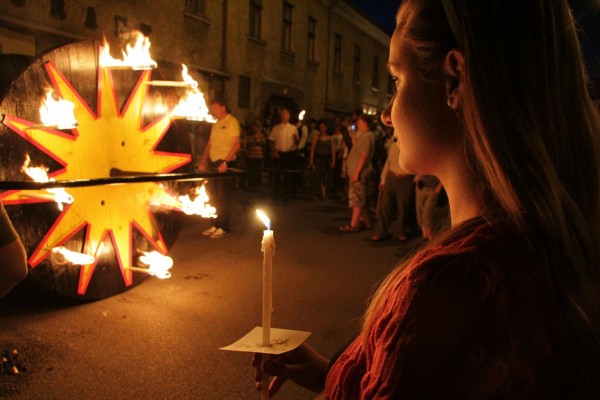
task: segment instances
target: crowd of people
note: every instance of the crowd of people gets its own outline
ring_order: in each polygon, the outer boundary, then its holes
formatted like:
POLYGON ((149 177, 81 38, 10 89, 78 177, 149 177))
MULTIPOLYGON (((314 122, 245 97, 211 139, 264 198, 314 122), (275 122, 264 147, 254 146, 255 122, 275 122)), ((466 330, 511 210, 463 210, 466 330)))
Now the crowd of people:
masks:
MULTIPOLYGON (((309 118, 304 120, 292 115, 289 109, 282 107, 275 118, 255 118, 243 126, 228 112, 225 100, 219 99, 211 101, 211 112, 217 118, 198 164, 199 171, 206 171, 208 164, 223 173, 229 166, 246 171, 246 176, 238 182, 241 189, 251 191, 262 191, 270 194, 276 203, 287 204, 294 198, 317 200, 338 200, 351 211, 350 221, 339 228, 340 232, 348 233, 375 228, 371 238, 375 242, 393 238, 404 242, 415 235, 430 240, 443 228, 448 216, 447 200, 442 186, 434 176, 416 175, 403 172, 398 163, 398 148, 395 144, 393 127, 383 125, 378 117, 365 114, 358 109, 348 115, 331 118, 309 118), (214 143, 220 143, 221 154, 214 154, 214 143), (393 220, 397 220, 397 233, 392 233, 393 220), (230 123, 224 127, 224 113, 230 123)), ((229 209, 231 183, 223 192, 224 182, 218 181, 209 185, 222 214, 211 228, 202 233, 213 238, 221 238, 229 232, 229 209)))

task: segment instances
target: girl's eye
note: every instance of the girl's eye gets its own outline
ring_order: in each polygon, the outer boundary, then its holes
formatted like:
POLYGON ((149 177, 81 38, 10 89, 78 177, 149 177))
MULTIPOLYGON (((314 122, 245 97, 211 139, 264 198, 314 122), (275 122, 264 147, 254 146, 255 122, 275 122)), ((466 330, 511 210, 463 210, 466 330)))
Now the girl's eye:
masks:
POLYGON ((390 93, 394 93, 398 91, 399 81, 398 77, 390 76, 390 83, 391 85, 389 89, 390 91, 390 93))

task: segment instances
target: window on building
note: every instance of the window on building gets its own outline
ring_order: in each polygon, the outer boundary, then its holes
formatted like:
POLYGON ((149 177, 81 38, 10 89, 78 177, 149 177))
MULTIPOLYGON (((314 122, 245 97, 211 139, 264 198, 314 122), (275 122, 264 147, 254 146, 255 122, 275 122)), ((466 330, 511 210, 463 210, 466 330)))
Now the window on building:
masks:
POLYGON ((239 108, 246 109, 250 108, 250 78, 246 76, 239 76, 238 105, 239 108))
POLYGON ((262 0, 250 0, 249 5, 250 5, 249 16, 249 36, 254 38, 261 39, 261 24, 262 4, 262 0))
POLYGON ((195 15, 204 16, 205 12, 206 0, 185 0, 185 11, 195 15))
POLYGON ((315 18, 309 17, 308 20, 308 29, 307 52, 307 59, 311 61, 315 61, 315 50, 316 30, 316 26, 317 22, 315 18))
POLYGON ((289 51, 293 50, 292 49, 292 16, 293 6, 285 1, 283 4, 283 16, 282 45, 282 49, 289 51))
POLYGON ((353 75, 353 79, 356 81, 360 81, 360 73, 361 53, 361 48, 357 45, 355 45, 354 50, 354 54, 353 75))
POLYGON ((375 56, 373 59, 372 81, 372 88, 377 89, 379 88, 379 57, 375 56))
POLYGON ((338 34, 335 34, 334 39, 334 62, 333 69, 334 67, 334 72, 339 73, 341 73, 341 67, 342 45, 342 36, 338 34))
POLYGON ((96 11, 94 7, 89 6, 87 7, 86 18, 84 25, 85 27, 91 29, 97 29, 98 26, 96 16, 96 11))
POLYGON ((65 5, 64 1, 55 0, 51 0, 51 5, 50 16, 57 19, 62 20, 64 20, 67 16, 65 12, 65 5))

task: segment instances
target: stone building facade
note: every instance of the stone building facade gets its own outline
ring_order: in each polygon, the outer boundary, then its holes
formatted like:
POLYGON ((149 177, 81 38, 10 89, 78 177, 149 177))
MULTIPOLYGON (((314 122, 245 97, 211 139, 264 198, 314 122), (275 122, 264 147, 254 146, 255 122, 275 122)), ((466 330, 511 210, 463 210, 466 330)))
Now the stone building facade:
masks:
POLYGON ((344 0, 0 0, 0 51, 3 55, 15 53, 33 57, 59 45, 81 40, 101 40, 104 36, 111 45, 116 45, 132 30, 140 30, 151 39, 151 56, 158 61, 159 73, 168 76, 181 69, 180 64, 185 63, 208 98, 220 94, 227 98, 233 113, 242 121, 275 114, 280 106, 288 106, 294 113, 306 108, 308 116, 317 118, 349 113, 358 108, 370 113, 380 112, 389 100, 391 89, 386 67, 390 36, 344 0))

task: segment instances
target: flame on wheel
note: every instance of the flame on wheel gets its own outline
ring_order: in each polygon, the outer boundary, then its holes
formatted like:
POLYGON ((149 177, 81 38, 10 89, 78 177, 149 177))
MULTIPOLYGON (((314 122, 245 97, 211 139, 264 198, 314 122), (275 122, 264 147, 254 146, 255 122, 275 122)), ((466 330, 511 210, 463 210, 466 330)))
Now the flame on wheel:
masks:
MULTIPOLYGON (((114 70, 102 67, 98 61, 104 47, 95 42, 85 42, 64 46, 49 53, 29 66, 15 81, 0 105, 3 117, 0 135, 0 149, 4 180, 27 180, 21 169, 26 158, 31 157, 31 164, 45 165, 49 179, 64 180, 90 179, 108 177, 111 170, 138 171, 145 173, 168 173, 190 162, 191 155, 181 152, 166 151, 158 147, 176 118, 168 112, 148 118, 148 92, 152 71, 114 70), (39 94, 48 89, 49 84, 62 99, 72 103, 77 126, 67 130, 40 126, 38 116, 39 94)), ((135 273, 139 255, 147 249, 166 255, 168 246, 161 232, 161 224, 150 206, 164 199, 172 199, 173 195, 164 185, 152 182, 121 185, 75 187, 67 189, 73 203, 62 204, 62 211, 57 208, 55 202, 40 195, 40 191, 12 190, 3 192, 0 197, 29 251, 30 275, 46 282, 52 290, 83 298, 102 298, 121 292, 144 277, 135 273), (88 256, 83 263, 54 262, 57 247, 88 256)))

